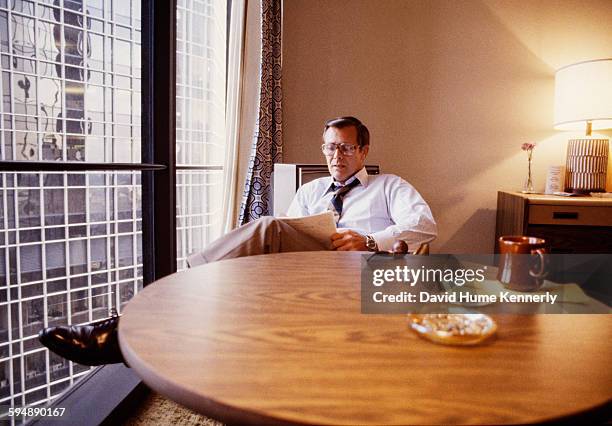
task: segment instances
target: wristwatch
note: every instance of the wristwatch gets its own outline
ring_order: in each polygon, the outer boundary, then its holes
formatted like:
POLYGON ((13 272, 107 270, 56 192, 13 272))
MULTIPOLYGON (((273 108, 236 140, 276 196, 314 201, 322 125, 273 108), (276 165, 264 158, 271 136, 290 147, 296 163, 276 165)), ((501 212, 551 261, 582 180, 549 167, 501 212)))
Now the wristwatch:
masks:
POLYGON ((370 252, 371 251, 376 252, 378 249, 377 244, 375 240, 372 236, 373 235, 366 235, 366 246, 370 252))

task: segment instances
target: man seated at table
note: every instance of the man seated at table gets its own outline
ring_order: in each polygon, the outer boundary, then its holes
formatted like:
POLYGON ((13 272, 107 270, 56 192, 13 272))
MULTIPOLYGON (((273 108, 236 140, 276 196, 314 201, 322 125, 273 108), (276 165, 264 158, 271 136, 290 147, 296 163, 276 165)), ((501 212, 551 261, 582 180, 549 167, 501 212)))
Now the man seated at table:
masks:
MULTIPOLYGON (((307 216, 331 210, 334 214, 338 230, 331 237, 330 244, 324 244, 299 232, 283 221, 272 217, 264 217, 236 229, 209 244, 204 250, 189 257, 188 264, 192 267, 219 260, 259 254, 317 250, 390 251, 396 241, 405 241, 411 250, 435 238, 437 233, 436 225, 429 207, 417 191, 402 178, 390 174, 368 175, 365 168, 365 162, 370 146, 370 136, 367 127, 354 117, 341 117, 327 121, 324 128, 322 149, 331 176, 315 180, 304 185, 299 189, 288 211, 288 216, 307 216)), ((94 365, 123 362, 117 339, 117 329, 119 317, 115 315, 109 319, 86 325, 50 327, 40 332, 39 337, 41 343, 59 355, 81 364, 94 365)))

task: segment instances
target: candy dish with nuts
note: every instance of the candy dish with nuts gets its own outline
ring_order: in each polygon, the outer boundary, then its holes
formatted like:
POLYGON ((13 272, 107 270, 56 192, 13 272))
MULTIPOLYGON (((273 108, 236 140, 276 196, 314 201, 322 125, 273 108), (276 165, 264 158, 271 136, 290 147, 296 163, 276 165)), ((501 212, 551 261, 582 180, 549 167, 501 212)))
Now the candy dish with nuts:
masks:
POLYGON ((497 326, 494 320, 487 315, 475 313, 467 314, 455 314, 446 313, 442 314, 409 314, 409 324, 412 330, 422 337, 436 343, 451 345, 476 345, 481 343, 488 339, 496 333, 497 326))

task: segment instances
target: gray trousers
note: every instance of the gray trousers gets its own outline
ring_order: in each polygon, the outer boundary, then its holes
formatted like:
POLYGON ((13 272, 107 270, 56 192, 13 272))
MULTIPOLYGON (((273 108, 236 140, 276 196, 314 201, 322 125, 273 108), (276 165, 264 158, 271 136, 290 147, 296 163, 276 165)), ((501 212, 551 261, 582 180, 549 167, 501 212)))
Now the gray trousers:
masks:
POLYGON ((266 216, 235 229, 212 242, 203 250, 188 256, 187 261, 189 268, 220 260, 246 256, 273 253, 305 251, 329 250, 329 248, 309 236, 299 232, 289 225, 280 220, 270 216, 266 216))

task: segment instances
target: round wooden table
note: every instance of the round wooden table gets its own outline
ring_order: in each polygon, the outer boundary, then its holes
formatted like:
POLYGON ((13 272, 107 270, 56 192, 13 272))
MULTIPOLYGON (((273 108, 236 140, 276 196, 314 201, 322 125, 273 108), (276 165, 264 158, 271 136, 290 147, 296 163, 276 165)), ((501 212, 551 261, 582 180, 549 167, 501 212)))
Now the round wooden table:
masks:
POLYGON ((168 276, 147 287, 128 304, 119 326, 120 347, 128 363, 152 389, 201 413, 228 423, 404 424, 529 423, 606 410, 612 393, 611 315, 498 315, 498 338, 480 347, 454 347, 437 345, 423 340, 408 330, 406 315, 365 315, 360 313, 360 252, 305 252, 267 255, 221 261, 168 276))

